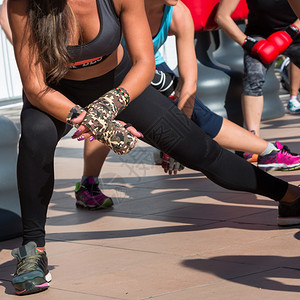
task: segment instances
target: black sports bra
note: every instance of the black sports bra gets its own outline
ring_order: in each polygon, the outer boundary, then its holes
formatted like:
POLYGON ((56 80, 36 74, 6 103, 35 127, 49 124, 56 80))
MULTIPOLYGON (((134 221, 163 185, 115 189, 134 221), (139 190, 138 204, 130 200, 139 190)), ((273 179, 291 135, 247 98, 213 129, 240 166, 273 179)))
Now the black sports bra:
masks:
POLYGON ((99 63, 106 59, 113 51, 117 49, 117 48, 120 43, 122 35, 122 31, 121 24, 119 18, 116 13, 114 7, 112 0, 96 0, 100 22, 100 30, 96 37, 91 41, 87 43, 82 45, 68 46, 67 48, 70 55, 72 59, 72 63, 69 65, 70 69, 76 69, 91 66, 99 63))

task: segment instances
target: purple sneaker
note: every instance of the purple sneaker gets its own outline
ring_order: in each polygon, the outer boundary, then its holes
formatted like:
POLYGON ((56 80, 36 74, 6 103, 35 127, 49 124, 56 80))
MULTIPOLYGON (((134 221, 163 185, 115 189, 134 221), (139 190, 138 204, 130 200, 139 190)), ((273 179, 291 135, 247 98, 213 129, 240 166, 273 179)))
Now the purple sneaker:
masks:
POLYGON ((289 203, 279 202, 278 209, 278 217, 277 221, 279 226, 288 226, 299 225, 300 223, 300 198, 298 198, 295 202, 291 203, 289 203))
POLYGON ((269 171, 281 170, 282 171, 287 171, 300 169, 300 156, 296 154, 296 155, 292 154, 286 146, 282 146, 280 143, 276 142, 276 146, 280 146, 283 148, 276 150, 274 150, 269 154, 265 156, 259 156, 258 158, 258 162, 257 166, 264 171, 268 172, 269 171))
POLYGON ((76 206, 81 208, 85 208, 91 210, 95 210, 107 208, 111 207, 113 204, 113 202, 111 198, 103 194, 99 188, 99 181, 95 181, 93 177, 88 177, 83 183, 77 182, 75 188, 76 206))

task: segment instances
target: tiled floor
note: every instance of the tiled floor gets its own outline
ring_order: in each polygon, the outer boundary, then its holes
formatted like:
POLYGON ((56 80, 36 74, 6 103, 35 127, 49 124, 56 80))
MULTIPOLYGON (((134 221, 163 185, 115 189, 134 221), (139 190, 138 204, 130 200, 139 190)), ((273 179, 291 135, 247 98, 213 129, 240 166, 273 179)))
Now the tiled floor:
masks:
MULTIPOLYGON (((112 209, 100 211, 87 211, 77 209, 74 204, 74 186, 82 171, 82 143, 72 140, 68 134, 59 144, 56 154, 56 184, 48 215, 47 226, 47 251, 53 280, 49 289, 45 292, 25 297, 42 300, 70 299, 74 300, 113 299, 161 299, 165 300, 200 299, 299 299, 300 286, 299 227, 283 229, 276 226, 277 204, 263 197, 246 193, 229 191, 215 185, 200 173, 187 169, 173 177, 163 174, 161 167, 153 164, 153 148, 140 142, 132 153, 124 157, 110 154, 102 171, 102 185, 104 192, 113 197, 115 204, 112 209)), ((282 118, 263 122, 262 136, 269 141, 278 140, 287 145, 295 152, 300 153, 299 116, 286 115, 282 118)), ((0 299, 16 299, 10 282, 12 274, 15 270, 15 263, 10 254, 12 249, 19 246, 22 241, 18 238, 0 243, 0 299)), ((276 176, 295 184, 300 184, 300 171, 288 172, 272 172, 276 176)), ((18 123, 18 107, 0 111, 18 123)), ((282 100, 286 101, 288 95, 282 95, 282 100)))

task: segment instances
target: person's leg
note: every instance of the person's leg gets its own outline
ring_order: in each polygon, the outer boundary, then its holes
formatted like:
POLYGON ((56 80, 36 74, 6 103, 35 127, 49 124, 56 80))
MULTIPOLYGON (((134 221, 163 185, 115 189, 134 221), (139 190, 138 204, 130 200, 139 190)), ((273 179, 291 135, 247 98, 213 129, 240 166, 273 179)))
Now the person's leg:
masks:
POLYGON ((202 131, 195 123, 191 121, 171 103, 167 99, 152 88, 150 86, 119 115, 119 119, 130 123, 145 136, 145 141, 156 147, 169 155, 184 165, 195 170, 201 171, 209 178, 219 185, 229 189, 252 192, 266 196, 278 201, 283 198, 287 190, 288 184, 285 182, 266 173, 234 154, 222 148, 202 131))
POLYGON ((18 260, 17 271, 12 281, 17 294, 29 294, 49 288, 48 282, 52 279, 48 270, 48 263, 45 248, 45 230, 46 216, 49 202, 53 192, 54 180, 54 153, 57 143, 66 131, 66 124, 56 120, 45 113, 32 106, 24 95, 24 106, 21 115, 21 136, 19 144, 19 151, 17 167, 17 171, 18 187, 21 209, 23 228, 23 247, 12 250, 12 255, 18 260))
MULTIPOLYGON (((289 187, 288 183, 278 178, 272 176, 268 174, 234 154, 222 148, 199 128, 196 124, 185 116, 182 112, 178 110, 174 104, 152 87, 148 87, 142 94, 130 103, 126 109, 121 112, 116 118, 132 125, 145 136, 144 141, 168 154, 181 163, 192 169, 200 171, 217 184, 225 188, 234 190, 245 191, 262 195, 278 201, 295 201, 299 196, 300 188, 296 187, 289 187)), ((91 80, 91 86, 87 86, 87 82, 84 82, 85 88, 79 87, 77 82, 73 85, 73 89, 79 88, 73 92, 76 94, 77 99, 87 99, 87 95, 86 91, 90 91, 89 95, 90 99, 95 99, 111 88, 106 82, 94 80, 91 80)), ((115 86, 121 82, 130 67, 128 64, 129 58, 124 59, 127 63, 121 64, 114 73, 120 76, 113 81, 115 86)), ((78 101, 80 105, 84 106, 84 104, 78 101)))
POLYGON ((222 126, 218 134, 214 139, 218 144, 227 149, 232 150, 257 154, 261 154, 267 147, 269 143, 258 136, 253 134, 249 131, 230 121, 225 118, 224 117, 222 126))
POLYGON ((145 137, 145 141, 165 152, 184 165, 193 169, 200 171, 217 184, 228 189, 251 192, 266 196, 279 202, 278 225, 294 225, 300 223, 300 188, 289 184, 264 172, 236 155, 222 148, 165 98, 158 94, 149 87, 143 93, 140 97, 134 101, 120 114, 119 118, 126 122, 132 123, 145 137))
MULTIPOLYGON (((227 119, 220 116, 214 113, 197 98, 196 97, 193 114, 191 119, 206 133, 216 141, 220 145, 226 149, 251 153, 260 154, 265 151, 269 143, 232 122, 227 119)), ((157 66, 157 69, 161 71, 170 73, 174 75, 173 71, 164 63, 157 66)), ((262 111, 262 108, 258 109, 262 111)), ((274 145, 274 149, 276 149, 274 145)))
POLYGON ((288 112, 292 114, 299 114, 300 112, 300 104, 299 100, 298 95, 300 84, 300 70, 296 65, 291 62, 289 65, 289 69, 290 89, 290 98, 287 107, 288 112))
POLYGON ((295 97, 297 98, 299 92, 300 82, 300 70, 295 64, 291 62, 290 65, 290 97, 295 97))
MULTIPOLYGON (((48 268, 48 263, 45 250, 45 228, 46 216, 49 202, 53 192, 54 181, 53 162, 55 148, 59 140, 71 127, 61 122, 32 106, 26 98, 24 98, 24 105, 21 116, 22 133, 19 145, 18 170, 17 175, 23 225, 24 229, 23 240, 23 246, 12 251, 12 255, 18 260, 17 270, 12 281, 17 294, 28 294, 40 291, 49 288, 48 282, 51 278, 48 268)), ((120 83, 127 73, 130 67, 128 63, 125 67, 116 72, 115 80, 112 80, 114 75, 114 70, 108 74, 104 81, 101 81, 102 76, 81 82, 64 79, 61 80, 59 85, 51 87, 62 93, 72 101, 80 106, 85 107, 100 96, 120 83)))
POLYGON ((65 132, 66 124, 55 119, 43 112, 32 106, 24 95, 24 106, 21 115, 21 136, 19 144, 19 150, 17 170, 18 186, 22 214, 23 230, 23 246, 30 241, 34 241, 38 247, 44 247, 45 243, 45 224, 48 205, 53 192, 54 182, 54 166, 53 162, 55 149, 58 142, 65 132))
POLYGON ((83 175, 80 182, 76 182, 75 192, 76 202, 76 206, 81 208, 85 208, 93 210, 101 209, 111 207, 113 203, 112 199, 101 192, 99 188, 99 180, 98 178, 105 160, 110 150, 107 146, 96 140, 92 141, 85 141, 84 148, 84 164, 83 175))
POLYGON ((262 115, 263 107, 263 96, 253 96, 242 94, 242 99, 241 99, 243 115, 244 119, 245 127, 250 131, 256 133, 254 134, 260 136, 260 124, 262 115))
POLYGON ((221 146, 226 149, 250 153, 258 155, 257 162, 258 162, 257 166, 264 171, 272 171, 279 170, 283 171, 300 169, 300 155, 291 153, 290 151, 286 146, 282 146, 278 141, 273 144, 266 141, 234 123, 224 118, 221 128, 219 132, 214 139, 221 146))
POLYGON ((106 145, 96 140, 92 141, 93 142, 86 141, 84 147, 84 163, 83 176, 89 176, 98 177, 100 173, 105 160, 110 150, 106 145))
POLYGON ((246 129, 250 131, 254 131, 256 135, 260 136, 260 125, 263 108, 263 86, 265 82, 265 78, 267 70, 267 66, 263 65, 258 59, 252 57, 245 50, 244 57, 244 67, 243 88, 243 92, 241 101, 244 120, 246 129))
MULTIPOLYGON (((254 58, 246 51, 244 53, 244 67, 243 88, 243 92, 241 98, 241 104, 245 128, 254 134, 260 136, 260 126, 261 118, 263 110, 263 93, 262 88, 265 81, 265 77, 267 69, 259 60, 254 58)), ((256 162, 258 159, 258 155, 250 152, 244 152, 243 156, 247 161, 252 162, 256 162)))
POLYGON ((290 99, 287 105, 287 109, 290 113, 295 114, 299 114, 300 112, 300 102, 298 96, 300 84, 300 52, 299 54, 300 49, 300 45, 297 43, 295 44, 291 44, 288 48, 284 53, 284 54, 288 56, 290 60, 289 69, 290 92, 290 99))
MULTIPOLYGON (((197 98, 196 97, 192 116, 191 120, 197 124, 202 130, 216 141, 224 148, 245 153, 244 156, 248 155, 250 157, 250 161, 258 161, 258 166, 264 170, 268 171, 281 170, 294 170, 300 168, 300 157, 296 154, 290 153, 287 147, 276 142, 275 145, 268 142, 230 121, 214 113, 197 98)), ((175 75, 165 63, 156 66, 162 72, 169 73, 173 76, 175 75)), ((159 164, 162 163, 160 158, 159 164)), ((153 87, 157 89, 157 85, 153 87)))

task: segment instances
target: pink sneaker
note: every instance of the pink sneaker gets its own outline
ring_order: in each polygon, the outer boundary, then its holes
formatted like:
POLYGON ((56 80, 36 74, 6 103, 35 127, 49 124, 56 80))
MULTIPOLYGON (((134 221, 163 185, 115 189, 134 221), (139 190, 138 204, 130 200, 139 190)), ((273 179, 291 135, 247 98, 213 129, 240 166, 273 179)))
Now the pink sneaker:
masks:
POLYGON ((299 156, 299 154, 291 152, 289 148, 287 147, 289 146, 283 145, 279 142, 277 140, 274 144, 277 149, 281 150, 283 149, 289 153, 294 156, 299 156))
POLYGON ((91 210, 95 210, 107 208, 111 207, 113 204, 113 202, 111 198, 103 194, 99 188, 99 181, 95 181, 93 177, 88 177, 82 184, 79 182, 76 183, 75 192, 76 202, 76 206, 81 208, 85 208, 91 210))
POLYGON ((300 156, 294 153, 291 153, 287 146, 282 146, 279 142, 275 142, 275 146, 279 149, 278 150, 274 150, 269 154, 265 156, 259 156, 258 159, 258 164, 257 166, 264 171, 272 171, 279 170, 284 171, 295 170, 300 169, 300 156))

